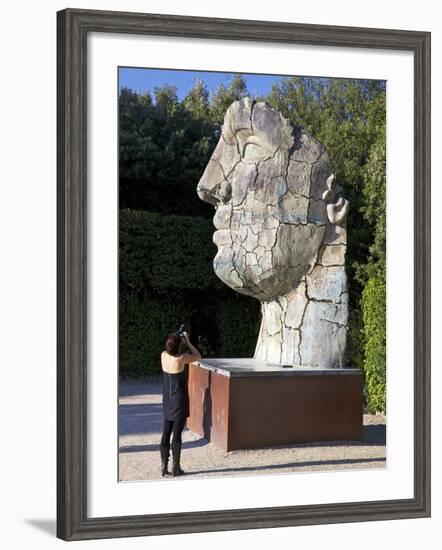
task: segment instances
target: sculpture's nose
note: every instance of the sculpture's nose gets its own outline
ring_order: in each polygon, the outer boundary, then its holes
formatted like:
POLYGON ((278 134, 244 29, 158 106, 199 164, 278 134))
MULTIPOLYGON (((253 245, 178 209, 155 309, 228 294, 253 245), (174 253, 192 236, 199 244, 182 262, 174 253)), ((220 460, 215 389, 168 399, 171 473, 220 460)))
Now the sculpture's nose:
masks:
POLYGON ((217 206, 219 202, 227 203, 231 198, 231 185, 226 179, 222 168, 220 164, 217 160, 210 159, 202 176, 197 186, 197 193, 200 199, 213 205, 217 206))
POLYGON ((204 175, 200 180, 197 186, 197 193, 200 199, 211 204, 216 205, 218 201, 216 199, 211 189, 206 185, 205 184, 204 175))

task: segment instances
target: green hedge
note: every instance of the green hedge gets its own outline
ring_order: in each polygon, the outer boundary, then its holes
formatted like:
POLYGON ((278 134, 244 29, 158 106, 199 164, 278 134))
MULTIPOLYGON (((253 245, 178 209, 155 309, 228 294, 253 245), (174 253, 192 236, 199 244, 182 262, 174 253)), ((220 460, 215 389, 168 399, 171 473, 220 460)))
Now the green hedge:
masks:
POLYGON ((182 321, 190 331, 192 340, 200 349, 204 356, 242 357, 253 356, 260 323, 259 301, 239 294, 222 283, 213 272, 213 259, 216 253, 216 246, 212 243, 213 225, 210 220, 175 215, 167 216, 143 211, 121 210, 120 215, 119 242, 119 369, 122 376, 141 376, 160 372, 160 354, 164 347, 165 336, 176 330, 182 321))
POLYGON ((386 287, 385 282, 382 278, 376 277, 372 277, 368 281, 363 291, 362 298, 362 312, 364 328, 364 338, 365 342, 363 366, 366 384, 366 390, 367 410, 372 413, 379 412, 386 413, 386 287))
POLYGON ((179 290, 221 288, 222 284, 213 271, 213 259, 217 250, 211 239, 214 229, 212 221, 197 217, 159 214, 145 211, 125 209, 120 211, 119 224, 119 265, 120 287, 139 292, 147 288, 160 290, 169 289, 179 290))
POLYGON ((176 301, 146 293, 141 298, 129 293, 120 299, 119 360, 120 373, 124 376, 141 376, 160 373, 160 354, 164 347, 165 336, 176 330, 182 320, 190 328, 192 341, 205 356, 232 357, 253 357, 260 322, 259 309, 259 302, 249 304, 246 297, 232 295, 228 296, 220 292, 211 295, 201 292, 199 296, 190 297, 185 294, 176 301))
POLYGON ((161 352, 164 348, 164 340, 167 334, 177 330, 180 320, 185 318, 186 310, 181 301, 175 303, 165 300, 149 299, 147 295, 138 298, 134 293, 127 293, 120 297, 119 320, 119 367, 121 375, 140 376, 160 372, 159 358, 161 352))

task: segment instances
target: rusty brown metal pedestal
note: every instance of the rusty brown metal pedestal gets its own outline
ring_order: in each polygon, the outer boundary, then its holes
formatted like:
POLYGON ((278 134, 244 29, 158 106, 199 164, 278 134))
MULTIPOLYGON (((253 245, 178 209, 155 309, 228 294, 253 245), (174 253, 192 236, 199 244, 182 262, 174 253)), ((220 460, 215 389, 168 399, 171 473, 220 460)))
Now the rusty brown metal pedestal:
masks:
POLYGON ((250 359, 204 359, 189 366, 190 416, 187 423, 189 429, 226 451, 307 442, 347 440, 361 440, 363 420, 363 379, 360 369, 326 369, 303 367, 286 368, 250 359))

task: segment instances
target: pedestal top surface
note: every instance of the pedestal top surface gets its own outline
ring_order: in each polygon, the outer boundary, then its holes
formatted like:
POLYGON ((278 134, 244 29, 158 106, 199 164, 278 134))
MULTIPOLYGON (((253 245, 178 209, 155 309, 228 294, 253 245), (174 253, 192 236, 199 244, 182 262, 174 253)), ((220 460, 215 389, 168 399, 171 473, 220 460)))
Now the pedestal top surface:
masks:
POLYGON ((293 366, 289 365, 285 366, 277 364, 264 362, 251 358, 226 358, 204 359, 193 363, 204 369, 210 370, 227 377, 286 376, 304 376, 317 375, 321 376, 340 375, 360 375, 362 370, 353 368, 325 368, 306 366, 293 366))

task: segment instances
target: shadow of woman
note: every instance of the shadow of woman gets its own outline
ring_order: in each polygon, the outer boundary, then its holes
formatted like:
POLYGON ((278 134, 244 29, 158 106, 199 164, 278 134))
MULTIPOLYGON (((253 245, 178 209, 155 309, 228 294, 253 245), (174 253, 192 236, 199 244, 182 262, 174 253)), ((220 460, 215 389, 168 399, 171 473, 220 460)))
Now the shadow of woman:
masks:
POLYGON ((203 404, 203 419, 202 423, 203 433, 203 438, 210 442, 211 433, 212 419, 212 408, 211 385, 211 378, 212 374, 209 370, 208 377, 208 385, 205 390, 203 404))

